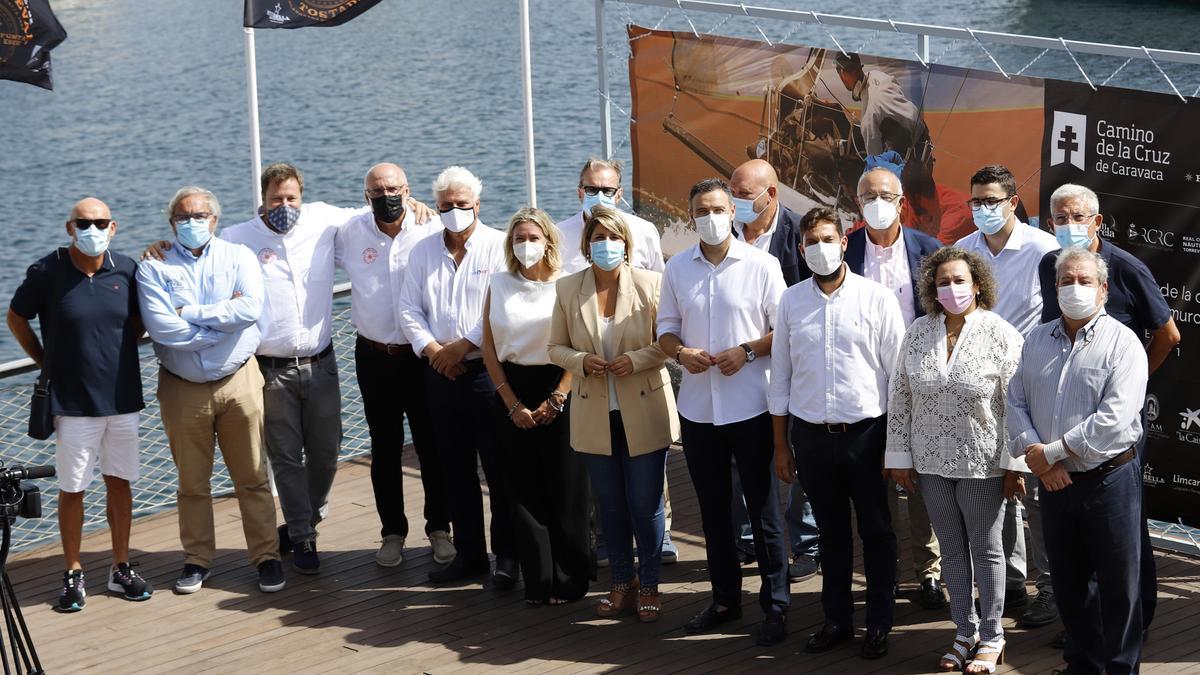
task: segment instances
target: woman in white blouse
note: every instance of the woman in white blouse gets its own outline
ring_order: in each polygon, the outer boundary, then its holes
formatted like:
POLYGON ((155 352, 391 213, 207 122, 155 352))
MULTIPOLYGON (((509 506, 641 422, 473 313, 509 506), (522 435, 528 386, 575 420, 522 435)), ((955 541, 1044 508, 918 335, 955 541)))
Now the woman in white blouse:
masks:
POLYGON ((552 314, 556 299, 555 287, 562 261, 559 234, 548 214, 537 208, 524 208, 511 217, 504 246, 507 270, 492 275, 483 315, 483 358, 503 409, 496 419, 502 461, 513 489, 518 556, 525 583, 525 598, 528 605, 561 604, 581 598, 587 593, 591 572, 588 531, 588 480, 582 460, 570 449, 568 396, 572 375, 550 362, 548 350, 552 314))
POLYGON ((1019 360, 1023 340, 1015 328, 989 310, 996 301, 997 286, 987 263, 975 253, 949 246, 929 255, 920 268, 918 293, 927 315, 914 321, 905 336, 889 396, 885 474, 910 491, 922 490, 942 553, 942 572, 950 596, 951 614, 958 631, 952 648, 939 661, 939 670, 990 673, 1002 662, 1005 643, 1001 621, 1004 599, 1005 566, 1002 543, 1003 501, 1024 493, 1022 460, 1012 458, 1006 448, 1006 392, 1019 360), (981 616, 973 603, 973 585, 979 588, 981 616))

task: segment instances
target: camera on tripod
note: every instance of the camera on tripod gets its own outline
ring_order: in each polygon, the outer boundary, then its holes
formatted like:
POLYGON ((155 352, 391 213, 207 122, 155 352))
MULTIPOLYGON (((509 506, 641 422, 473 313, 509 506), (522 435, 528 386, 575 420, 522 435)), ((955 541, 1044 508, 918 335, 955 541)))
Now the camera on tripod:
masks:
POLYGON ((40 490, 36 485, 21 482, 25 480, 54 477, 56 468, 52 466, 40 466, 38 467, 16 467, 8 469, 0 469, 0 516, 12 520, 16 518, 34 519, 42 517, 42 503, 40 490))

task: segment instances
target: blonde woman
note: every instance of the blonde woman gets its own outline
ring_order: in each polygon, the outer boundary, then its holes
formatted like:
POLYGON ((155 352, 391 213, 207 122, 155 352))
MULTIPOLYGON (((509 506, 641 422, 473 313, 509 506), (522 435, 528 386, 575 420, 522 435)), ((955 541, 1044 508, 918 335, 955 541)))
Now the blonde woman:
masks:
POLYGON ((612 580, 611 592, 598 605, 597 614, 609 618, 635 611, 642 622, 656 622, 662 611, 658 590, 665 522, 662 498, 667 447, 679 437, 679 425, 665 355, 656 343, 655 326, 662 275, 630 267, 631 234, 618 211, 595 205, 585 224, 580 248, 591 266, 558 281, 550 337, 550 360, 573 375, 570 444, 580 454, 599 499, 602 526, 607 538, 612 580), (640 559, 635 570, 630 539, 636 539, 640 559))
POLYGON ((549 216, 538 208, 523 208, 510 219, 504 244, 506 270, 492 274, 483 316, 483 357, 502 409, 496 418, 496 435, 500 448, 500 460, 512 489, 517 554, 525 583, 525 599, 529 605, 561 604, 581 598, 587 592, 591 570, 588 534, 588 497, 586 472, 579 457, 570 449, 568 396, 573 375, 550 361, 548 347, 556 281, 562 262, 559 233, 549 216))

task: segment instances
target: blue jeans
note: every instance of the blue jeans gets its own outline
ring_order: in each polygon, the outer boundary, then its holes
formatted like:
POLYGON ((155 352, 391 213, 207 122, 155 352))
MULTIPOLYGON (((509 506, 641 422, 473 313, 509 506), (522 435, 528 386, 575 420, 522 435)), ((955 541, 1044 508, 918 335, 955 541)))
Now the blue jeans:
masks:
MULTIPOLYGON (((792 558, 808 555, 819 560, 819 533, 811 506, 804 492, 801 482, 797 480, 790 487, 779 483, 776 489, 787 490, 784 515, 788 531, 792 558)), ((752 553, 754 549, 753 535, 738 471, 734 470, 732 478, 733 498, 731 502, 731 510, 734 526, 736 543, 741 550, 752 553)))
POLYGON ((627 583, 635 578, 632 542, 636 538, 639 554, 636 576, 642 586, 656 586, 660 580, 661 550, 665 527, 665 512, 662 498, 667 448, 630 458, 620 411, 612 411, 610 415, 611 455, 580 454, 586 465, 591 484, 598 497, 602 529, 605 533, 613 583, 627 583))

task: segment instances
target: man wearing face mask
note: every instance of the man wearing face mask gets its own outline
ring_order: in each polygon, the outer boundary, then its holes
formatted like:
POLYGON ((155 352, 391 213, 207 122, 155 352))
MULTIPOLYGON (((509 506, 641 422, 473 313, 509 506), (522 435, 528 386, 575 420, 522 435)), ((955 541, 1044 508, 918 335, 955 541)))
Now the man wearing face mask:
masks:
POLYGON ((1010 452, 1024 458, 1040 484, 1046 543, 1055 597, 1068 638, 1064 654, 1068 672, 1137 673, 1144 630, 1139 583, 1141 554, 1142 481, 1135 447, 1142 435, 1141 413, 1148 375, 1147 355, 1136 334, 1104 310, 1108 294, 1108 265, 1101 256, 1082 247, 1068 247, 1056 257, 1057 296, 1063 318, 1038 326, 1028 335, 1008 395, 1010 452))
POLYGON ((656 324, 662 350, 675 358, 684 370, 678 401, 684 451, 700 505, 713 601, 684 627, 688 634, 702 633, 741 616, 741 580, 729 507, 732 496, 731 462, 735 460, 750 517, 761 580, 760 601, 765 617, 757 637, 759 645, 772 645, 786 638, 786 614, 791 601, 778 491, 772 475, 772 430, 766 395, 768 371, 765 357, 769 355, 777 302, 786 286, 777 259, 731 236, 733 205, 729 186, 721 179, 706 179, 692 187, 689 197, 690 213, 701 242, 673 258, 665 269, 656 324))
POLYGON ((898 301, 891 290, 850 271, 842 261, 847 243, 837 213, 821 206, 804 215, 800 227, 805 259, 814 276, 786 290, 780 299, 773 337, 768 406, 773 419, 776 476, 789 484, 799 477, 811 502, 821 534, 823 627, 806 643, 805 652, 823 653, 853 638, 853 545, 850 524, 851 505, 857 516, 857 532, 862 543, 866 581, 866 633, 861 656, 871 660, 888 654, 888 635, 893 623, 896 541, 889 518, 883 474, 889 380, 897 360, 905 328, 898 301))
MULTIPOLYGON (((606 160, 593 157, 587 160, 581 170, 577 194, 581 204, 581 210, 569 218, 556 224, 562 235, 564 256, 562 274, 566 276, 582 270, 589 266, 589 262, 584 258, 580 244, 584 226, 585 215, 590 213, 593 206, 602 205, 616 209, 624 197, 621 185, 622 165, 617 159, 606 160)), ((662 272, 664 267, 660 233, 655 225, 631 213, 620 212, 635 241, 630 251, 632 267, 662 272)))
MULTIPOLYGON (((1055 235, 1064 250, 1073 247, 1081 247, 1100 255, 1108 266, 1109 278, 1105 312, 1130 329, 1145 343, 1149 373, 1153 374, 1163 363, 1179 342, 1181 337, 1159 285, 1146 265, 1129 253, 1098 235, 1103 220, 1097 195, 1092 190, 1080 185, 1066 184, 1056 189, 1050 196, 1050 218, 1055 227, 1055 235)), ((1147 525, 1143 517, 1142 527, 1141 596, 1144 628, 1148 630, 1156 609, 1157 580, 1155 563, 1147 525)), ((1057 321, 1063 314, 1055 298, 1054 267, 1057 252, 1043 255, 1039 268, 1043 299, 1042 322, 1057 321)), ((1139 456, 1144 466, 1146 438, 1144 433, 1137 444, 1139 456)), ((1143 416, 1143 431, 1146 425, 1143 416)))
POLYGON ((492 544, 497 561, 492 584, 499 589, 513 588, 519 576, 510 498, 492 430, 495 389, 481 356, 483 310, 491 274, 505 269, 504 234, 481 223, 478 217, 482 182, 464 167, 452 166, 441 172, 432 184, 444 232, 421 239, 412 249, 398 301, 399 323, 414 353, 428 360, 425 380, 434 439, 444 475, 454 529, 456 554, 448 566, 433 570, 428 577, 436 584, 484 575, 490 568, 485 541, 482 496, 477 467, 481 462, 490 491, 492 544))
POLYGON ((406 416, 419 462, 424 495, 425 532, 432 545, 434 561, 445 565, 456 555, 450 536, 450 516, 445 483, 435 446, 425 391, 425 363, 414 352, 401 327, 398 303, 411 251, 421 239, 444 231, 439 218, 421 224, 406 203, 410 189, 405 172, 397 164, 383 163, 370 168, 364 180, 364 196, 372 210, 357 215, 336 231, 336 264, 345 270, 351 282, 352 321, 358 334, 355 347, 356 372, 371 440, 371 480, 381 527, 382 544, 376 555, 376 563, 388 568, 401 564, 409 529, 402 487, 402 454, 405 443, 404 420, 406 416))
POLYGON ((54 609, 63 612, 81 611, 86 601, 80 550, 84 510, 84 491, 93 483, 97 466, 105 483, 113 559, 106 588, 130 600, 148 600, 153 588, 130 566, 129 549, 132 503, 130 483, 139 477, 139 411, 144 407, 137 344, 142 328, 137 300, 136 261, 108 249, 118 227, 105 203, 95 198, 86 198, 75 204, 65 227, 73 243, 40 259, 27 270, 26 277, 13 296, 7 316, 8 326, 26 354, 43 370, 38 382, 49 382, 51 412, 55 415, 56 446, 55 463, 59 485, 58 518, 65 563, 62 589, 54 609), (39 317, 41 340, 29 321, 39 317))
POLYGON ((216 441, 235 487, 248 551, 258 570, 260 591, 281 591, 286 582, 279 556, 274 504, 262 455, 264 380, 254 356, 261 340, 258 322, 264 307, 263 275, 257 258, 245 247, 214 238, 221 211, 216 197, 205 189, 190 186, 179 189, 166 209, 177 243, 163 253, 163 259, 143 260, 137 273, 140 309, 160 364, 158 397, 163 423, 178 472, 179 487, 177 505, 185 564, 173 588, 178 594, 197 592, 208 577, 216 549, 210 485, 216 441))

